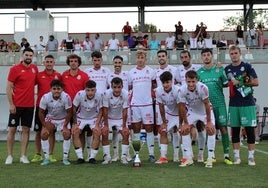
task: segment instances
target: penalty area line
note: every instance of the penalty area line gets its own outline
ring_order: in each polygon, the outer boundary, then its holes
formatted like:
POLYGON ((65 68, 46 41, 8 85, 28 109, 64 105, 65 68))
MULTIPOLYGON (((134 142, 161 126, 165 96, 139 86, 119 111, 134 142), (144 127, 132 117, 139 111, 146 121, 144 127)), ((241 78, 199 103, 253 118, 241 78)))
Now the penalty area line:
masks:
MULTIPOLYGON (((255 148, 255 151, 258 152, 268 155, 268 152, 258 149, 255 148)), ((247 149, 247 146, 240 146, 242 147, 247 149)))

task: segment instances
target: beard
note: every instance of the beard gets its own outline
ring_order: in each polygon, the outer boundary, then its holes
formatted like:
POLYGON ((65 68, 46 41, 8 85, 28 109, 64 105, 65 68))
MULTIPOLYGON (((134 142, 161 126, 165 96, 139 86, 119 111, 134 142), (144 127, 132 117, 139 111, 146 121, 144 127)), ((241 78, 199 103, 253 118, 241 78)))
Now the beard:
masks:
POLYGON ((190 62, 185 61, 182 63, 184 67, 188 67, 190 64, 190 62))
POLYGON ((32 63, 32 59, 26 59, 25 58, 24 63, 28 65, 32 63))

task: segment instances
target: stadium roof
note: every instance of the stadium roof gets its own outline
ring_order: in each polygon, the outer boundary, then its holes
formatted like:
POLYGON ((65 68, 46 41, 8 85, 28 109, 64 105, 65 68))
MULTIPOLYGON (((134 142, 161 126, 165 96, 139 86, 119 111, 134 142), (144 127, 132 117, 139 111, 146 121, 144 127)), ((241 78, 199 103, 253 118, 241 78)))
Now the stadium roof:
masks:
POLYGON ((31 8, 36 9, 36 7, 44 8, 77 8, 112 7, 139 7, 162 6, 188 6, 209 5, 234 5, 257 4, 267 4, 267 0, 227 0, 223 1, 215 0, 201 0, 203 1, 197 0, 100 0, 96 1, 90 0, 1 0, 1 5, 0 9, 17 9, 22 8, 26 9, 31 8))

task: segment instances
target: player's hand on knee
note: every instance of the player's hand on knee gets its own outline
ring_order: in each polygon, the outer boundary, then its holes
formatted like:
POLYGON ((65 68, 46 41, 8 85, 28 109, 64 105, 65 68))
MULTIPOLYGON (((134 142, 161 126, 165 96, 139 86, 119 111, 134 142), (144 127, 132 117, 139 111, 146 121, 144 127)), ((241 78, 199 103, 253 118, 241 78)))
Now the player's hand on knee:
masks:
POLYGON ((102 134, 102 135, 107 136, 109 133, 109 128, 106 126, 104 126, 104 128, 103 126, 101 130, 102 134))
POLYGON ((215 127, 213 123, 209 122, 208 122, 205 128, 206 128, 207 134, 210 135, 214 135, 215 133, 215 127))
POLYGON ((70 138, 70 130, 66 127, 64 127, 62 131, 62 134, 65 140, 70 138))
POLYGON ((184 135, 188 135, 190 132, 190 128, 189 124, 183 124, 181 127, 181 134, 184 135))
POLYGON ((126 127, 122 127, 121 134, 122 132, 122 135, 128 136, 130 133, 129 129, 126 127))
POLYGON ((72 134, 75 134, 79 132, 80 134, 80 130, 78 124, 73 124, 71 131, 72 134))
POLYGON ((159 134, 164 133, 168 132, 167 131, 167 125, 168 124, 164 123, 160 125, 159 130, 159 134))

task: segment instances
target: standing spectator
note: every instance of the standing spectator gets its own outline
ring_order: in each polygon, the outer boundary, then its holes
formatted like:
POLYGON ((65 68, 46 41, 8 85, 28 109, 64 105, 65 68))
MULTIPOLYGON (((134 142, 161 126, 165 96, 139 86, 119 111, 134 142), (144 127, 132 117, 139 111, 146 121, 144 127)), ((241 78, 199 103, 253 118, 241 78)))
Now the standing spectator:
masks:
POLYGON ((157 52, 160 47, 160 41, 156 39, 156 35, 154 34, 153 33, 152 38, 149 42, 148 46, 150 50, 150 60, 155 60, 157 57, 157 52))
POLYGON ((23 50, 23 61, 16 65, 11 68, 8 77, 7 86, 6 90, 9 103, 10 107, 9 108, 10 112, 8 124, 9 128, 7 136, 7 142, 8 156, 6 159, 5 164, 12 164, 13 160, 13 149, 15 134, 17 130, 17 126, 19 126, 21 121, 22 130, 21 141, 21 153, 20 162, 25 163, 30 163, 26 155, 27 147, 29 139, 29 134, 32 123, 33 116, 34 110, 34 87, 36 82, 36 78, 38 71, 37 66, 32 64, 33 54, 34 54, 33 49, 27 48, 23 50))
POLYGON ((179 35, 182 35, 183 33, 183 26, 182 26, 180 21, 178 21, 178 24, 175 24, 175 36, 177 40, 177 36, 179 35))
POLYGON ((43 36, 41 36, 40 35, 39 40, 35 45, 36 46, 34 46, 36 51, 38 52, 42 52, 46 50, 45 49, 46 45, 44 41, 43 36))
POLYGON ((192 50, 194 50, 198 48, 197 43, 197 41, 200 35, 201 31, 200 29, 198 32, 199 33, 193 32, 192 31, 191 37, 187 34, 189 33, 185 33, 188 35, 189 39, 187 42, 187 46, 188 44, 190 48, 192 50))
POLYGON ((174 37, 170 31, 168 34, 168 37, 166 37, 165 44, 166 44, 166 48, 167 50, 172 49, 174 48, 175 36, 174 37))
POLYGON ((247 32, 247 43, 248 47, 252 47, 256 46, 256 32, 254 28, 254 26, 255 25, 251 24, 250 23, 249 28, 247 32))
POLYGON ((93 48, 94 47, 93 42, 90 41, 90 37, 88 36, 86 36, 84 41, 83 42, 83 48, 84 52, 91 52, 93 48))
POLYGON ((26 38, 22 38, 21 41, 22 41, 20 45, 21 46, 20 50, 23 51, 25 49, 30 47, 30 45, 26 38))
POLYGON ((142 31, 138 31, 138 34, 136 38, 137 40, 137 45, 140 45, 138 44, 143 45, 143 41, 144 39, 142 31))
POLYGON ((119 43, 120 44, 118 39, 116 38, 115 37, 115 33, 112 33, 112 37, 113 38, 109 39, 108 44, 109 51, 111 56, 114 57, 116 55, 117 55, 119 47, 119 43))
POLYGON ((207 48, 212 49, 213 47, 213 40, 209 33, 207 33, 207 36, 204 40, 204 44, 205 42, 204 47, 207 48))
MULTIPOLYGON (((39 106, 42 96, 50 91, 50 84, 53 80, 57 79, 61 80, 61 74, 54 70, 55 62, 54 57, 51 55, 47 55, 45 58, 44 63, 45 69, 37 74, 36 85, 37 83, 37 94, 36 107, 35 116, 34 131, 36 132, 35 137, 35 141, 36 153, 31 161, 32 162, 37 162, 42 160, 43 159, 41 155, 41 135, 42 125, 39 118, 39 106)), ((58 161, 54 158, 53 153, 55 140, 55 136, 54 132, 50 135, 49 139, 50 145, 49 155, 50 162, 55 162, 58 161)))
POLYGON ((80 43, 79 39, 77 37, 74 41, 74 45, 72 46, 74 46, 73 51, 74 49, 74 53, 79 55, 81 51, 83 48, 80 43))
POLYGON ((258 31, 257 29, 258 35, 258 45, 261 50, 264 46, 264 33, 262 24, 261 23, 257 25, 259 26, 257 27, 258 31))
POLYGON ((49 39, 46 45, 46 51, 58 51, 58 40, 56 39, 55 38, 52 34, 51 36, 50 34, 49 39))
POLYGON ((131 35, 127 40, 130 50, 131 49, 135 48, 137 44, 137 40, 136 36, 132 35, 134 34, 132 32, 131 35))
POLYGON ((204 39, 200 36, 199 36, 197 41, 197 45, 198 49, 200 49, 204 48, 205 44, 205 43, 204 39))
POLYGON ((174 45, 175 49, 179 50, 183 50, 186 46, 186 42, 185 41, 182 37, 182 35, 177 35, 177 39, 175 40, 174 45))
POLYGON ((122 30, 124 37, 124 41, 128 41, 126 40, 131 36, 132 30, 131 26, 130 26, 128 21, 127 20, 126 25, 123 26, 122 30))
POLYGON ((251 92, 243 93, 243 87, 247 87, 249 88, 258 86, 259 83, 257 75, 254 69, 251 64, 240 61, 241 52, 240 48, 236 46, 231 46, 229 49, 229 53, 232 63, 225 67, 226 74, 230 80, 229 85, 230 92, 229 105, 229 126, 232 127, 232 138, 234 157, 234 164, 241 164, 240 153, 240 131, 241 127, 245 128, 247 134, 248 152, 248 165, 252 166, 256 165, 254 158, 255 142, 255 135, 254 128, 256 125, 256 117, 255 104, 254 99, 251 92))
POLYGON ((99 51, 103 50, 104 44, 103 45, 103 41, 100 37, 100 34, 98 33, 95 34, 95 39, 93 41, 94 51, 99 51))
POLYGON ((237 25, 236 32, 236 37, 237 39, 236 44, 239 45, 244 45, 244 33, 243 35, 244 31, 242 29, 241 25, 237 25))
POLYGON ((63 40, 63 44, 65 48, 66 51, 68 51, 72 52, 74 49, 74 42, 75 42, 71 35, 68 35, 68 38, 63 40))

